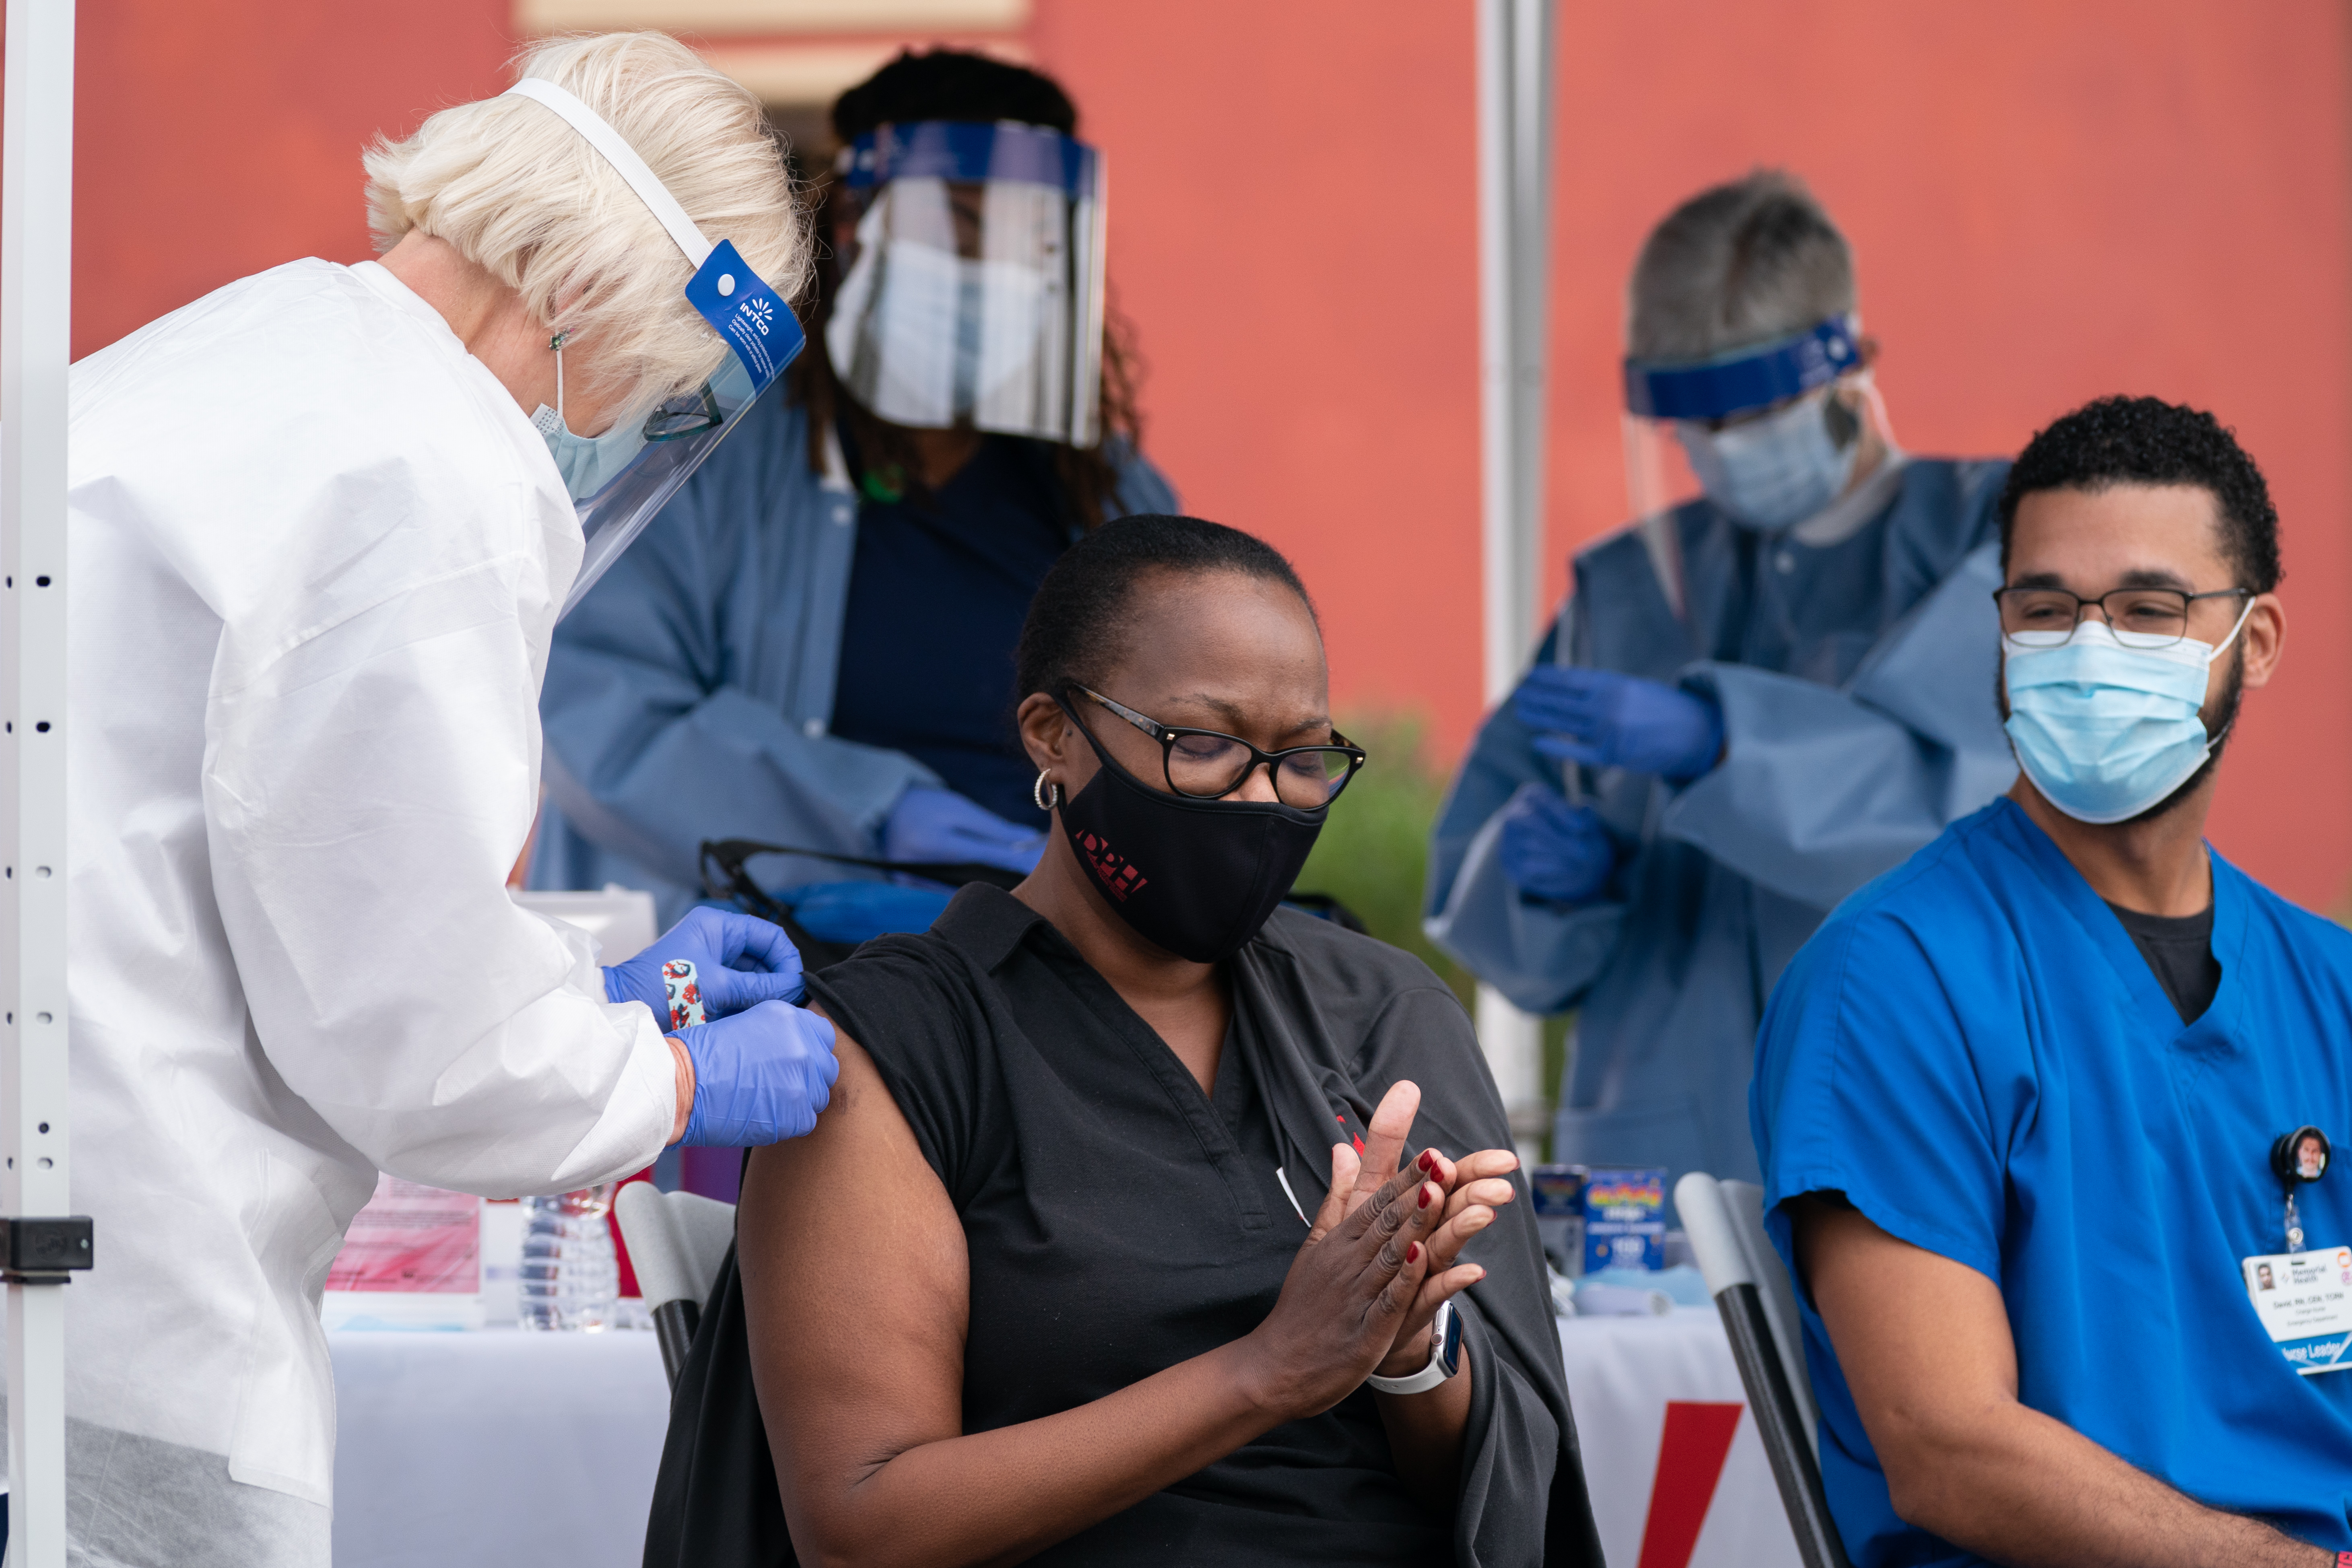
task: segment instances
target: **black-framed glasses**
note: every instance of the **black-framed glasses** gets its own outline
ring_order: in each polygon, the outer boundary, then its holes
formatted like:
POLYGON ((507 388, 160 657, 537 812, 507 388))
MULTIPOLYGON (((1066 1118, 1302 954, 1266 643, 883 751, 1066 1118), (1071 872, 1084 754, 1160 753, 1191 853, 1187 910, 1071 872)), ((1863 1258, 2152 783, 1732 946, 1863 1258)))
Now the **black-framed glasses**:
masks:
POLYGON ((708 382, 695 392, 667 399, 649 413, 643 428, 644 438, 650 443, 673 440, 710 429, 723 423, 723 416, 708 382))
POLYGON ((1334 744, 1295 747, 1268 752, 1236 736, 1213 731, 1166 726, 1087 687, 1073 682, 1073 689, 1160 742, 1163 754, 1163 770, 1170 790, 1188 798, 1214 799, 1232 794, 1261 765, 1266 768, 1281 803, 1301 809, 1319 808, 1337 797, 1366 760, 1366 753, 1334 731, 1334 744))
POLYGON ((1993 591, 2004 636, 2026 646, 2056 647, 2070 640, 2086 608, 2096 605, 2119 644, 2134 648, 2162 648, 2185 640, 2191 606, 2200 600, 2221 598, 2252 599, 2256 591, 2240 587, 2193 594, 2168 588, 2125 587, 2086 599, 2063 588, 2006 587, 1993 591))

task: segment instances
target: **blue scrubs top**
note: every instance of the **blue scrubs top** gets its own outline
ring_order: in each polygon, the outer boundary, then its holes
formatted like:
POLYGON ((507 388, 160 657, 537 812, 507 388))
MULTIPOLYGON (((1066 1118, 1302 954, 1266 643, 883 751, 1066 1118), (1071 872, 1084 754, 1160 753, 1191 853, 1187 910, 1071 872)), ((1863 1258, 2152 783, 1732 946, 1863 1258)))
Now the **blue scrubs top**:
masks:
MULTIPOLYGON (((2352 934, 2280 899, 2213 855, 2213 950, 2222 978, 2210 1008, 2186 1026, 2121 924, 2048 837, 2006 797, 1969 817, 1842 904, 1790 965, 1767 1007, 1751 1101, 1772 1237, 1794 1268, 1786 1199, 1834 1189, 1892 1236, 1977 1269, 2000 1288, 2017 1345, 2021 1399, 2209 1507, 2267 1519, 2288 1533, 2339 1551, 2352 1549, 2352 1370, 2299 1377, 2263 1330, 2242 1283, 2241 1258, 2284 1251, 2282 1191, 2267 1163, 2273 1140, 2302 1123, 2317 1124, 2340 1149, 2352 1138, 2352 934)), ((1899 1520, 1822 1324, 1808 1301, 1802 1311, 1809 1365, 1820 1405, 1822 1478, 1836 1522, 1857 1568, 1981 1561, 1899 1520)), ((2341 1170, 2300 1191, 2309 1250, 2352 1246, 2352 1173, 2341 1170)))
POLYGON ((1027 826, 1036 819, 1030 794, 1035 771, 1019 742, 1013 720, 1014 650, 1031 600, 1052 565, 1077 535, 1041 444, 993 436, 928 500, 861 501, 831 725, 835 737, 912 755, 953 789, 1001 816, 1027 826))

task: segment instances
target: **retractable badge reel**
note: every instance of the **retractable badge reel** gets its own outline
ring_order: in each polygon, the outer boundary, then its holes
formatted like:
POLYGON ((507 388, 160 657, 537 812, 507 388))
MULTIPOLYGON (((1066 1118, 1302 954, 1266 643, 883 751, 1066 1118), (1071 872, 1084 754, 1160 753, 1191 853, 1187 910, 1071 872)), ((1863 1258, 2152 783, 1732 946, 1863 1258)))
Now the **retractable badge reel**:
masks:
POLYGON ((2332 1152, 2328 1138, 2315 1126, 2305 1125, 2279 1137, 2272 1146, 2269 1163, 2284 1188, 2284 1236, 2287 1253, 2295 1254, 2304 1251, 2305 1233, 2295 1199, 2299 1186, 2316 1182, 2326 1175, 2332 1152))
POLYGON ((2352 1369, 2352 1245, 2323 1237, 2318 1250, 2305 1250, 2305 1231, 2297 1200, 2298 1189, 2325 1177, 2331 1156, 2329 1140, 2318 1128, 2305 1124, 2274 1140, 2268 1163, 2284 1189, 2284 1252, 2246 1257, 2240 1261, 2243 1280, 2256 1318, 2292 1369, 2304 1377, 2352 1369))

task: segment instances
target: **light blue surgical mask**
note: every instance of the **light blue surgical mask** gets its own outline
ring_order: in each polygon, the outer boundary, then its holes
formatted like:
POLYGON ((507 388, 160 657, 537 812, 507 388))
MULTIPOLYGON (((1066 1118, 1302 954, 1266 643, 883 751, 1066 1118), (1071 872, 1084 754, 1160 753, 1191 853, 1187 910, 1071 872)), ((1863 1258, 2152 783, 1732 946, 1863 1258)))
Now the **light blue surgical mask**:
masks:
POLYGON ((619 418, 601 437, 583 437, 571 431, 563 417, 562 344, 568 334, 559 333, 549 343, 556 354, 557 404, 553 408, 541 404, 530 421, 541 434, 573 500, 582 501, 596 494, 630 466, 646 444, 642 419, 619 418))
POLYGON ((2005 727, 2022 771, 2052 805, 2078 821, 2100 826, 2128 820, 2165 800, 2203 765, 2218 737, 2209 736, 2201 719, 2211 663, 2235 640, 2252 603, 2219 646, 2188 638, 2158 647, 2126 646, 2105 621, 2084 619, 2064 642, 2052 646, 2003 637, 2004 679, 2011 712, 2005 727))
POLYGON ((1847 488, 1862 447, 1855 421, 1847 423, 1848 437, 1842 447, 1832 435, 1829 400, 1832 387, 1822 387, 1769 415, 1717 430, 1685 421, 1675 428, 1694 471, 1709 498, 1738 521, 1760 530, 1779 530, 1801 522, 1828 508, 1847 488))
POLYGON ((828 322, 826 347, 838 376, 882 419, 913 427, 946 428, 968 419, 982 429, 1024 429, 1040 371, 1037 356, 1053 301, 1047 279, 1035 268, 993 260, 964 258, 930 244, 878 237, 862 245, 828 322))

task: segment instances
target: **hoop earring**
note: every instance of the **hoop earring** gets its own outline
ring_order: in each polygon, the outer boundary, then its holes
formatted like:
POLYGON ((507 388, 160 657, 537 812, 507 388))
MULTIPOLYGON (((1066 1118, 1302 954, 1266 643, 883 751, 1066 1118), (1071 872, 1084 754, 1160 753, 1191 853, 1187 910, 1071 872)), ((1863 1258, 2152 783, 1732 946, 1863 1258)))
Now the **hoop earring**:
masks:
POLYGON ((1040 811, 1049 813, 1057 808, 1062 801, 1062 789, 1058 782, 1049 783, 1047 771, 1042 768, 1033 787, 1033 801, 1040 811))

